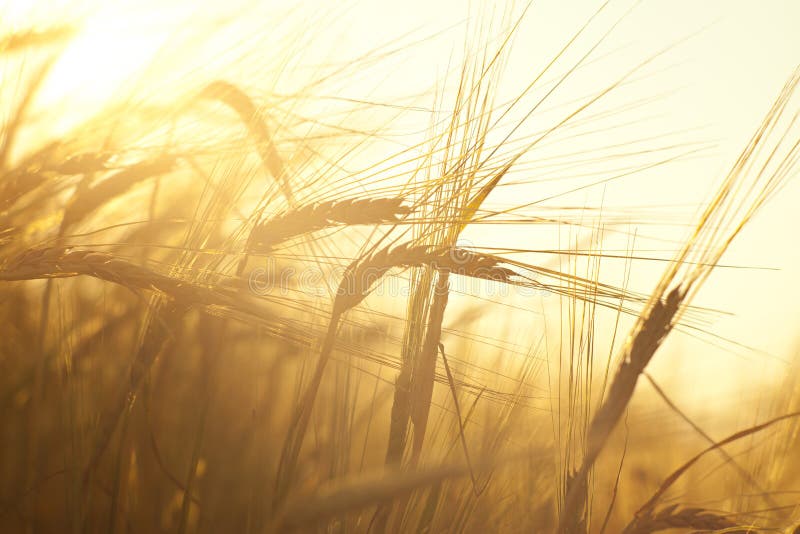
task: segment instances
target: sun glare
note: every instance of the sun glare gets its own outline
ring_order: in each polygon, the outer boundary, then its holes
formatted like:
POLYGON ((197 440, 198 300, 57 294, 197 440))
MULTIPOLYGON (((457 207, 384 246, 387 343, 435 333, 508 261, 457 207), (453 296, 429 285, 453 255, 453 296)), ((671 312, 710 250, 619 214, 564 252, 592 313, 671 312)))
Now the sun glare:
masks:
POLYGON ((96 109, 113 98, 125 95, 131 84, 136 84, 136 77, 150 62, 164 41, 165 36, 157 32, 158 28, 152 12, 121 7, 113 2, 98 11, 91 14, 78 25, 78 33, 69 43, 54 65, 39 95, 40 101, 44 106, 53 105, 64 99, 81 107, 84 114, 88 108, 96 109))

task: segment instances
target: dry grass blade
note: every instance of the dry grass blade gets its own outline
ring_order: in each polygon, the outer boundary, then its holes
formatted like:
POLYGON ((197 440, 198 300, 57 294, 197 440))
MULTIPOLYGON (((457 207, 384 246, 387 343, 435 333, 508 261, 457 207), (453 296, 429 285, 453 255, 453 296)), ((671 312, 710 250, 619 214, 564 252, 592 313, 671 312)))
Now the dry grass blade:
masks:
POLYGON ((470 456, 465 431, 465 421, 462 417, 461 407, 458 398, 458 394, 452 372, 446 356, 444 345, 440 343, 438 349, 441 354, 455 410, 459 432, 459 436, 472 483, 473 489, 476 496, 480 496, 481 491, 478 487, 477 479, 470 456))
POLYGON ((658 489, 653 495, 640 509, 637 513, 637 517, 640 515, 649 513, 655 506, 658 501, 673 484, 698 461, 708 453, 719 449, 731 443, 766 429, 777 423, 794 418, 800 417, 800 412, 796 412, 777 417, 758 425, 739 431, 712 445, 702 451, 678 468, 669 476, 664 480, 658 489))
MULTIPOLYGON (((418 489, 436 484, 449 479, 467 477, 476 466, 457 465, 440 466, 423 470, 406 470, 388 469, 378 473, 369 473, 360 475, 356 478, 334 481, 311 494, 302 494, 288 500, 278 515, 274 531, 285 529, 307 529, 333 517, 340 516, 352 511, 388 502, 418 489)), ((508 457, 477 460, 477 468, 490 469, 501 463, 516 461, 521 457, 508 457)))
POLYGON ((727 533, 752 533, 756 531, 737 523, 725 515, 699 508, 681 508, 677 505, 671 505, 659 511, 640 516, 624 530, 624 534, 648 534, 665 530, 676 529, 695 529, 703 531, 723 531, 727 533))
POLYGON ((370 476, 363 475, 352 481, 344 481, 329 488, 324 488, 312 496, 303 496, 288 502, 280 515, 278 531, 285 529, 307 528, 320 523, 325 520, 358 509, 376 505, 393 499, 423 487, 429 486, 449 478, 468 476, 470 468, 463 466, 457 466, 419 471, 399 471, 370 476))
MULTIPOLYGON (((657 393, 668 406, 675 413, 690 426, 698 434, 711 444, 716 444, 714 440, 679 408, 674 403, 648 372, 642 373, 657 393)), ((757 490, 761 493, 765 495, 765 499, 770 506, 778 509, 778 505, 770 495, 764 490, 756 479, 740 465, 738 461, 729 454, 723 448, 719 448, 718 451, 722 458, 734 468, 741 477, 757 490)))

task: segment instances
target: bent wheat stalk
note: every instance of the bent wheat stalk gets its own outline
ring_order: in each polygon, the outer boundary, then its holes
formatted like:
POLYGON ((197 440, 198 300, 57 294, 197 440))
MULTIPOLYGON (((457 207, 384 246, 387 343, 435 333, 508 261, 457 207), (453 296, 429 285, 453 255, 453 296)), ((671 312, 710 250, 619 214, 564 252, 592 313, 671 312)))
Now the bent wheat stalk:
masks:
POLYGON ((59 43, 72 38, 76 32, 76 27, 65 25, 38 30, 32 29, 9 34, 0 38, 0 54, 15 53, 30 47, 59 43))
POLYGON ((238 87, 224 80, 218 80, 209 84, 198 94, 202 98, 219 100, 235 111, 246 126, 253 139, 265 169, 279 185, 281 190, 291 207, 295 204, 293 192, 285 171, 284 165, 273 142, 272 136, 256 106, 248 95, 238 87))
POLYGON ((368 225, 397 222, 400 216, 410 213, 411 209, 403 205, 404 200, 400 198, 376 198, 372 199, 350 199, 329 201, 311 204, 288 211, 257 224, 251 231, 246 247, 247 253, 267 253, 275 245, 301 235, 340 225, 368 225))
POLYGON ((64 229, 78 223, 87 217, 94 211, 108 202, 130 190, 136 184, 152 177, 156 177, 169 172, 173 169, 177 159, 173 156, 166 155, 150 161, 144 161, 133 165, 109 176, 94 186, 89 186, 77 189, 65 211, 62 223, 64 229))
POLYGON ((62 248, 50 247, 30 250, 19 255, 0 267, 0 282, 6 282, 88 276, 116 284, 134 291, 154 291, 164 294, 182 308, 196 307, 218 315, 250 317, 260 323, 274 332, 279 330, 289 338, 295 335, 298 342, 304 337, 299 331, 292 333, 287 323, 266 309, 242 298, 238 292, 219 286, 213 288, 186 280, 162 274, 107 253, 84 250, 65 252, 62 248))
POLYGON ((396 267, 405 268, 426 265, 439 270, 487 280, 511 283, 517 273, 500 265, 501 259, 462 249, 435 249, 422 245, 414 246, 407 243, 393 247, 389 246, 367 258, 354 260, 347 268, 337 290, 328 327, 314 372, 291 421, 281 454, 277 479, 274 506, 280 505, 285 496, 296 468, 300 452, 323 376, 334 347, 336 335, 342 316, 349 310, 360 304, 389 270, 396 267))

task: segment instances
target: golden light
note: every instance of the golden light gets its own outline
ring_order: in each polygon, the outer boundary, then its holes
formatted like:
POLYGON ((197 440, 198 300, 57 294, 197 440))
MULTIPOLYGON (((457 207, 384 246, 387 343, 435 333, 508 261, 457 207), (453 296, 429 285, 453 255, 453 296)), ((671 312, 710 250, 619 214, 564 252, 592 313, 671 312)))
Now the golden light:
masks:
POLYGON ((721 531, 757 525, 765 531, 796 532, 798 516, 800 405, 797 323, 800 312, 800 248, 795 244, 800 186, 800 2, 584 0, 413 0, 291 1, 278 0, 24 0, 0 5, 0 363, 0 532, 336 532, 340 533, 651 532, 666 526, 721 531), (682 472, 680 465, 705 449, 709 454, 682 472))
MULTIPOLYGON (((54 64, 37 99, 44 109, 50 106, 62 106, 84 115, 90 110, 97 110, 112 99, 122 97, 130 92, 137 79, 151 61, 165 41, 167 35, 158 31, 164 29, 150 10, 121 2, 109 2, 90 14, 77 24, 77 33, 69 42, 54 64)), ((55 128, 61 132, 72 123, 59 123, 55 128)))

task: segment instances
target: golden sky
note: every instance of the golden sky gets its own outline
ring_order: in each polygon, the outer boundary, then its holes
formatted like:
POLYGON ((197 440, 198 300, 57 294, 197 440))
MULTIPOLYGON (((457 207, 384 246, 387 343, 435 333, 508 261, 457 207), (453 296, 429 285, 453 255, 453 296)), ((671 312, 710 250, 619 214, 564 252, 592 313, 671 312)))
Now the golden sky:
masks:
MULTIPOLYGON (((339 96, 432 107, 436 90, 456 79, 454 67, 463 56, 465 31, 496 46, 524 4, 497 2, 497 6, 461 0, 366 0, 342 3, 325 0, 258 2, 222 0, 188 1, 6 2, 1 7, 3 29, 58 22, 86 12, 81 31, 51 75, 39 100, 42 107, 70 101, 76 110, 119 96, 132 85, 131 75, 150 63, 154 55, 184 58, 178 71, 200 77, 220 72, 266 91, 289 92, 309 78, 308 66, 347 63, 379 47, 400 48, 387 59, 356 70, 328 90, 339 96), (203 40, 203 33, 222 22, 228 25, 212 39, 203 40), (477 13, 496 22, 491 29, 476 27, 477 13), (240 51, 247 51, 247 59, 240 62, 240 51)), ((669 206, 688 216, 709 196, 800 59, 799 1, 611 1, 545 81, 553 80, 613 27, 585 66, 553 95, 549 109, 524 123, 533 132, 569 109, 570 103, 603 89, 636 64, 672 46, 633 76, 630 82, 591 109, 598 112, 652 97, 652 102, 597 121, 598 127, 630 123, 599 136, 572 138, 568 134, 532 153, 527 180, 536 178, 536 160, 592 148, 592 143, 622 144, 669 131, 673 136, 658 143, 697 143, 709 148, 696 156, 563 199, 563 204, 634 208, 639 219, 666 213, 669 206)), ((772 379, 786 367, 775 358, 791 359, 800 312, 800 256, 796 234, 800 224, 800 187, 795 179, 746 230, 722 263, 773 268, 777 270, 721 270, 714 275, 696 303, 733 313, 712 324, 713 332, 772 355, 741 349, 738 354, 683 336, 670 343, 671 355, 657 358, 656 369, 668 374, 675 368, 685 382, 721 367, 731 370, 718 388, 734 391, 742 380, 772 379)), ((602 4, 597 1, 534 1, 515 35, 502 84, 498 88, 499 101, 516 95, 602 4)), ((555 181, 506 194, 501 190, 494 201, 503 204, 565 190, 565 181, 555 181)), ((522 232, 492 236, 488 229, 474 235, 536 249, 538 235, 522 232)), ((642 228, 641 235, 680 240, 687 228, 661 225, 642 228)), ((398 128, 424 128, 429 118, 409 113, 398 120, 398 128)), ((651 245, 644 236, 638 245, 647 248, 651 245)), ((160 67, 167 73, 174 65, 166 63, 160 67)), ((1 76, 15 75, 6 67, 1 76)), ((526 108, 515 111, 521 119, 526 108)), ((640 280, 645 292, 648 278, 640 280)))

